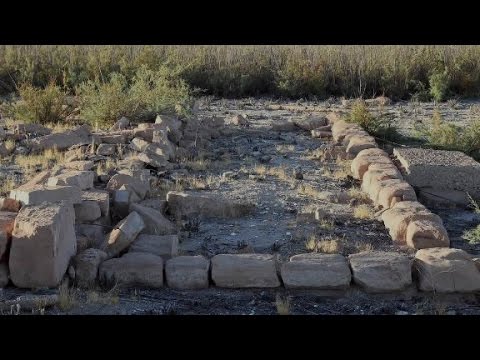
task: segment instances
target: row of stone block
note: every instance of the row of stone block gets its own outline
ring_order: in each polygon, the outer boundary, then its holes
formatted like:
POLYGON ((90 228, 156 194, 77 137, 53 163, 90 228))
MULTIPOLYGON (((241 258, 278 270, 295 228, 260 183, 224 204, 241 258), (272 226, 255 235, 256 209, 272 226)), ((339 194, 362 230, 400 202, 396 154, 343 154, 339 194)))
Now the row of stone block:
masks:
MULTIPOLYGON (((442 293, 467 292, 480 292, 480 273, 474 260, 471 256, 459 249, 433 248, 418 251, 414 259, 399 253, 373 251, 354 254, 346 258, 339 254, 324 254, 312 253, 296 255, 282 265, 278 260, 276 255, 262 254, 220 254, 213 257, 210 261, 201 256, 181 256, 168 259, 165 264, 166 286, 179 289, 197 289, 209 287, 210 282, 217 287, 230 288, 273 288, 283 286, 289 289, 344 290, 353 283, 369 293, 385 293, 402 291, 412 287, 414 278, 418 278, 418 290, 423 291, 434 291, 442 293)), ((164 274, 164 261, 161 257, 148 253, 129 253, 121 257, 104 261, 99 267, 99 278, 102 283, 110 285, 157 287, 165 287, 164 274)))

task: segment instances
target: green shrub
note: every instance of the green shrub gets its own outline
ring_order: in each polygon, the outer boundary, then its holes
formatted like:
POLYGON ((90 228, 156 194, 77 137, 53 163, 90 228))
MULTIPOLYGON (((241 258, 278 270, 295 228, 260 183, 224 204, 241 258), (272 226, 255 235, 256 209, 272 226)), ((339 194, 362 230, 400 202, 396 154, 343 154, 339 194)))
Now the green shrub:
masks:
POLYGON ((439 111, 435 110, 430 124, 419 131, 426 139, 426 145, 433 148, 437 149, 461 151, 470 156, 476 159, 480 159, 480 119, 476 119, 463 128, 450 123, 445 123, 439 111))
POLYGON ((449 86, 449 78, 446 71, 442 73, 435 73, 431 75, 429 79, 430 89, 430 93, 434 100, 440 102, 445 100, 449 86))
POLYGON ((80 99, 81 116, 95 127, 106 127, 111 125, 124 115, 134 122, 141 122, 153 117, 158 113, 174 113, 186 115, 191 107, 191 92, 185 81, 179 78, 178 73, 165 67, 160 67, 157 71, 150 70, 143 66, 136 72, 130 85, 124 75, 117 73, 112 73, 108 82, 94 81, 89 81, 82 84, 76 89, 80 99))
POLYGON ((462 237, 467 241, 472 244, 476 244, 480 243, 480 225, 472 229, 468 230, 467 230, 464 232, 462 237))
POLYGON ((113 123, 123 116, 131 117, 135 112, 135 108, 137 105, 130 101, 128 93, 128 85, 124 75, 113 73, 110 77, 109 81, 104 83, 90 80, 80 85, 77 89, 77 94, 80 98, 81 117, 88 121, 92 126, 99 127, 107 126, 113 123))
POLYGON ((53 123, 61 121, 65 119, 66 113, 62 106, 64 105, 65 98, 65 94, 60 87, 54 84, 54 82, 50 82, 44 89, 35 87, 29 84, 21 84, 18 89, 21 101, 11 104, 8 115, 18 120, 22 120, 28 122, 45 124, 46 123, 53 123))
POLYGON ((366 102, 361 99, 357 99, 353 105, 350 113, 346 120, 350 122, 355 123, 359 125, 366 131, 370 134, 379 138, 386 140, 394 140, 397 136, 397 132, 395 128, 385 116, 375 116, 369 112, 366 102))

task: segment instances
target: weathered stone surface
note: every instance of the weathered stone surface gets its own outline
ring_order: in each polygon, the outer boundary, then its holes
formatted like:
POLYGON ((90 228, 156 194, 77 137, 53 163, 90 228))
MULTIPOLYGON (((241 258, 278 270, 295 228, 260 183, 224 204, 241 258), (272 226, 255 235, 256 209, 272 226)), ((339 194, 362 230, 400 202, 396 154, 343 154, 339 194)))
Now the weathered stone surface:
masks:
POLYGON ((138 213, 142 218, 145 224, 145 228, 142 232, 143 234, 158 235, 167 235, 176 234, 177 232, 175 225, 163 215, 163 214, 156 210, 148 207, 142 206, 138 204, 132 203, 130 206, 130 211, 134 211, 138 213))
POLYGON ((54 287, 58 285, 66 272, 70 260, 76 253, 76 239, 74 227, 74 210, 72 204, 65 202, 53 204, 44 203, 40 205, 23 207, 16 218, 12 238, 9 260, 9 266, 11 279, 15 286, 23 288, 48 287, 54 287))
MULTIPOLYGON (((84 243, 81 245, 88 245, 87 247, 101 248, 105 240, 105 235, 106 229, 101 226, 90 224, 75 224, 75 230, 77 235, 77 243, 80 241, 85 241, 85 239, 78 240, 80 237, 84 237, 88 239, 88 243, 84 243)), ((81 248, 84 249, 86 248, 81 248)))
POLYGON ((77 254, 91 247, 91 243, 92 243, 89 238, 83 235, 78 235, 77 233, 76 237, 77 243, 77 254))
POLYGON ((388 185, 382 187, 378 193, 377 201, 377 205, 383 208, 390 208, 398 202, 403 201, 416 201, 417 199, 416 194, 413 188, 406 182, 401 180, 400 182, 388 185))
POLYGON ((351 164, 351 169, 353 177, 356 179, 362 180, 364 174, 368 169, 371 164, 393 164, 387 153, 380 149, 376 148, 371 148, 369 149, 365 149, 359 152, 351 164))
POLYGON ((249 126, 249 122, 248 121, 244 116, 240 115, 236 115, 234 116, 228 120, 228 123, 237 126, 247 127, 249 126))
POLYGON ((21 203, 17 200, 16 200, 9 198, 0 198, 0 211, 17 212, 19 211, 21 207, 21 203))
POLYGON ((109 257, 117 256, 124 250, 131 245, 138 235, 145 227, 142 217, 137 212, 131 212, 126 218, 119 222, 116 226, 106 237, 101 249, 107 253, 109 257))
POLYGON ((412 260, 403 254, 377 251, 372 251, 353 254, 348 257, 352 271, 353 281, 358 285, 367 291, 372 292, 385 292, 402 290, 409 286, 412 282, 412 260))
MULTIPOLYGON (((100 140, 101 144, 109 144, 113 145, 124 144, 128 141, 127 140, 126 134, 122 133, 118 133, 114 134, 103 134, 99 135, 100 140)), ((98 151, 97 149, 97 153, 98 155, 98 151)))
POLYGON ((408 224, 406 232, 406 244, 412 248, 419 249, 437 247, 449 247, 450 243, 447 232, 444 226, 439 225, 437 221, 427 220, 415 220, 417 221, 412 221, 408 224))
POLYGON ((164 214, 167 206, 167 202, 166 200, 162 200, 159 198, 149 198, 151 199, 146 199, 140 202, 139 205, 146 207, 152 208, 164 214))
POLYGON ((0 211, 0 259, 4 259, 8 250, 10 246, 12 233, 14 226, 15 219, 18 213, 5 211, 0 211))
POLYGON ((93 221, 101 217, 101 211, 100 207, 97 202, 88 200, 74 205, 75 215, 75 220, 78 224, 78 222, 88 222, 93 221))
POLYGON ((419 201, 428 206, 432 206, 445 207, 466 206, 470 204, 471 202, 466 192, 462 191, 454 190, 437 189, 429 188, 418 188, 418 193, 419 201))
POLYGON ((83 191, 81 195, 81 199, 84 201, 92 201, 96 202, 99 206, 101 211, 101 215, 103 216, 107 216, 109 215, 110 207, 110 201, 109 192, 104 190, 92 189, 93 190, 83 191))
POLYGON ((67 171, 56 176, 48 178, 47 186, 53 187, 56 186, 75 186, 82 190, 92 189, 95 175, 94 171, 67 171))
POLYGON ((145 150, 146 153, 165 157, 167 161, 175 158, 176 153, 174 144, 169 140, 166 134, 166 131, 163 130, 153 131, 152 145, 151 143, 145 150))
POLYGON ((342 255, 338 254, 328 254, 310 253, 292 256, 289 261, 283 264, 281 270, 281 275, 286 288, 304 288, 327 289, 340 289, 348 287, 351 281, 351 274, 348 263, 342 255))
POLYGON ((107 259, 107 254, 103 251, 98 249, 90 248, 81 252, 74 258, 75 274, 75 280, 78 287, 85 288, 89 288, 95 285, 97 279, 99 266, 103 261, 107 259))
POLYGON ((209 196, 200 194, 180 192, 170 191, 167 195, 167 200, 169 211, 177 217, 179 218, 191 216, 213 217, 230 218, 243 216, 249 213, 253 206, 249 204, 231 203, 226 200, 216 196, 209 196))
MULTIPOLYGON (((437 215, 432 213, 421 204, 414 201, 403 201, 397 203, 391 208, 383 212, 381 216, 385 226, 388 229, 393 241, 399 244, 406 244, 407 229, 410 223, 416 221, 422 221, 424 220, 435 223, 439 229, 444 228, 441 218, 437 215)), ((443 237, 439 239, 441 246, 447 242, 443 237)), ((409 236, 415 239, 415 233, 413 230, 409 236)), ((439 232, 444 235, 444 229, 439 232)), ((415 244, 417 242, 412 240, 415 244)))
POLYGON ((212 279, 216 286, 230 288, 272 287, 276 287, 280 286, 280 282, 278 278, 276 267, 276 259, 274 255, 262 254, 220 254, 215 256, 211 259, 212 269, 212 279))
POLYGON ((23 184, 19 188, 19 189, 28 188, 35 185, 41 185, 45 183, 51 175, 51 171, 49 170, 44 170, 39 173, 27 182, 23 184))
POLYGON ((147 148, 150 143, 142 138, 138 137, 135 137, 130 143, 130 148, 136 151, 141 152, 145 151, 146 147, 147 148))
POLYGON ((150 190, 149 184, 142 180, 125 174, 115 174, 109 181, 106 188, 109 190, 116 190, 120 189, 124 185, 128 185, 132 187, 140 199, 144 199, 147 194, 150 190))
POLYGON ((128 127, 130 124, 130 122, 128 118, 124 117, 121 117, 110 129, 110 131, 121 130, 128 128, 128 127))
POLYGON ((10 198, 20 201, 24 205, 37 205, 43 202, 48 202, 50 203, 64 200, 73 203, 77 203, 81 202, 81 191, 78 187, 72 186, 50 186, 36 185, 28 187, 24 185, 10 192, 10 198))
POLYGON ((155 168, 159 168, 162 169, 167 167, 168 165, 167 159, 163 156, 155 154, 149 153, 139 153, 141 154, 137 154, 136 158, 140 161, 155 168))
POLYGON ((326 117, 320 116, 308 116, 308 117, 301 119, 294 119, 293 121, 296 126, 304 130, 309 131, 313 130, 319 127, 327 125, 327 121, 326 117))
POLYGON ((368 170, 364 174, 361 189, 368 194, 371 199, 375 201, 377 200, 379 191, 384 185, 383 181, 390 180, 397 180, 392 182, 398 182, 403 180, 402 176, 398 170, 391 165, 381 164, 383 165, 370 165, 368 170))
POLYGON ((120 217, 126 217, 129 213, 130 200, 131 196, 131 192, 127 190, 115 190, 113 193, 113 200, 114 214, 120 217))
POLYGON ((165 260, 167 260, 178 255, 178 248, 179 240, 177 235, 169 235, 159 236, 155 235, 141 234, 137 238, 131 245, 128 252, 145 252, 154 254, 161 257, 165 260))
POLYGON ((115 144, 99 144, 96 153, 97 155, 108 156, 114 155, 116 152, 117 148, 115 144))
POLYGON ((361 151, 366 149, 373 148, 377 147, 377 145, 374 138, 370 136, 353 136, 349 141, 346 150, 347 154, 354 157, 355 156, 361 151))
POLYGON ((8 265, 6 262, 2 262, 1 264, 0 262, 0 288, 3 288, 7 286, 9 282, 9 270, 8 265))
MULTIPOLYGON (((169 139, 174 142, 178 142, 181 138, 181 134, 182 122, 175 117, 166 115, 157 115, 155 122, 155 127, 154 125, 155 130, 161 130, 165 132, 169 139)), ((155 142, 154 140, 152 137, 152 141, 155 142)), ((152 135, 155 137, 155 134, 152 135)))
POLYGON ((350 133, 354 133, 363 132, 363 130, 359 125, 351 123, 348 123, 343 120, 338 120, 333 123, 331 128, 332 132, 332 137, 335 143, 339 144, 343 144, 342 143, 346 135, 350 133))
POLYGON ((418 286, 421 291, 434 291, 438 293, 469 292, 476 292, 480 290, 480 273, 473 260, 471 255, 460 249, 442 248, 431 248, 420 250, 416 252, 414 267, 418 277, 418 286))
POLYGON ((91 139, 89 127, 87 125, 83 125, 75 128, 75 129, 66 131, 61 133, 56 133, 36 138, 30 141, 29 145, 33 151, 41 151, 50 148, 56 148, 59 150, 63 150, 67 149, 72 146, 76 145, 80 145, 84 144, 87 145, 91 143, 91 139))
POLYGON ((17 134, 26 134, 32 136, 42 136, 51 134, 52 130, 39 124, 31 123, 26 123, 22 124, 16 124, 14 127, 14 132, 17 134))
POLYGON ((480 164, 470 157, 459 151, 434 150, 430 149, 411 148, 394 148, 394 154, 400 162, 403 168, 405 180, 415 187, 426 188, 450 190, 455 190, 467 192, 475 198, 480 198, 480 184, 478 180, 480 177, 480 164))
POLYGON ((291 132, 296 131, 299 129, 298 128, 293 121, 289 120, 279 120, 272 123, 271 128, 272 131, 285 132, 291 132))
POLYGON ((105 261, 100 265, 99 272, 99 278, 104 284, 111 285, 136 286, 141 286, 155 288, 159 288, 163 287, 163 261, 161 257, 152 254, 151 253, 128 253, 119 258, 112 259, 105 261))
POLYGON ((92 170, 94 166, 94 162, 92 161, 78 160, 80 161, 73 161, 67 162, 64 164, 67 169, 69 169, 81 171, 88 171, 92 170))
POLYGON ((331 137, 331 132, 327 131, 315 130, 311 130, 311 134, 312 138, 327 138, 331 137))
POLYGON ((166 280, 169 287, 177 289, 195 289, 208 288, 209 284, 209 275, 210 261, 206 259, 202 256, 198 255, 199 256, 180 256, 167 261, 165 267, 166 280))

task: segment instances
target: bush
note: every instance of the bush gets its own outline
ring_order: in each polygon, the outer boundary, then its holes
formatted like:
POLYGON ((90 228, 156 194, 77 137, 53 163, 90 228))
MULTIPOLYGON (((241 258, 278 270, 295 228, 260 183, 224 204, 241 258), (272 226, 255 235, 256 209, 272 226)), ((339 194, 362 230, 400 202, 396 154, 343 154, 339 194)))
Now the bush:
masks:
POLYGON ((435 73, 431 75, 429 79, 430 89, 430 93, 434 100, 440 102, 445 100, 449 86, 449 78, 446 71, 442 73, 435 73))
POLYGON ((21 101, 13 104, 7 112, 8 115, 18 120, 23 120, 27 122, 38 123, 44 124, 58 122, 65 119, 65 111, 63 107, 65 99, 65 94, 54 82, 50 82, 44 89, 35 87, 29 84, 21 84, 18 89, 21 101))
POLYGON ((473 120, 470 124, 463 128, 452 124, 445 123, 439 111, 435 109, 430 126, 421 129, 421 132, 426 139, 428 146, 438 149, 461 151, 468 155, 473 157, 478 160, 480 157, 480 119, 473 120))
POLYGON ((366 131, 370 134, 377 137, 381 138, 385 140, 392 139, 392 140, 397 137, 397 133, 395 128, 388 120, 385 116, 377 116, 377 117, 370 113, 365 102, 361 98, 355 101, 352 107, 352 109, 347 119, 347 121, 358 124, 366 131))
POLYGON ((191 107, 191 91, 183 80, 178 77, 178 73, 164 67, 154 71, 142 66, 136 73, 130 85, 125 76, 118 73, 112 73, 108 82, 94 81, 89 81, 82 84, 76 89, 81 101, 81 116, 95 126, 101 127, 110 126, 122 116, 128 117, 131 121, 138 122, 144 121, 153 117, 158 113, 174 113, 186 115, 191 107))
POLYGON ((90 80, 80 85, 77 89, 77 94, 80 98, 80 115, 93 126, 98 127, 103 127, 112 124, 123 116, 131 117, 135 112, 135 104, 132 103, 128 95, 128 86, 125 78, 122 74, 113 73, 110 77, 109 81, 104 83, 90 80))

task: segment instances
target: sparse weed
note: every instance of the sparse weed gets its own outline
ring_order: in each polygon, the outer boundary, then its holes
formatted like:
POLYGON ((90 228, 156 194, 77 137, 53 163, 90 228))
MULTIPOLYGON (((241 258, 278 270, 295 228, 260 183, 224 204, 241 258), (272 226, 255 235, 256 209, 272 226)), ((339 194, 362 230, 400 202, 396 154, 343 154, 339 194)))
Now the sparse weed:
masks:
POLYGON ((362 204, 354 208, 354 210, 353 214, 354 218, 363 220, 364 219, 372 219, 374 215, 373 211, 372 211, 371 207, 364 204, 362 204))
POLYGON ((63 311, 67 311, 73 308, 77 303, 77 294, 76 289, 72 288, 69 287, 67 282, 64 282, 60 285, 59 290, 59 308, 63 311))
POLYGON ((288 297, 287 296, 283 296, 277 292, 276 297, 276 302, 275 302, 278 315, 289 315, 290 313, 290 301, 288 297))

